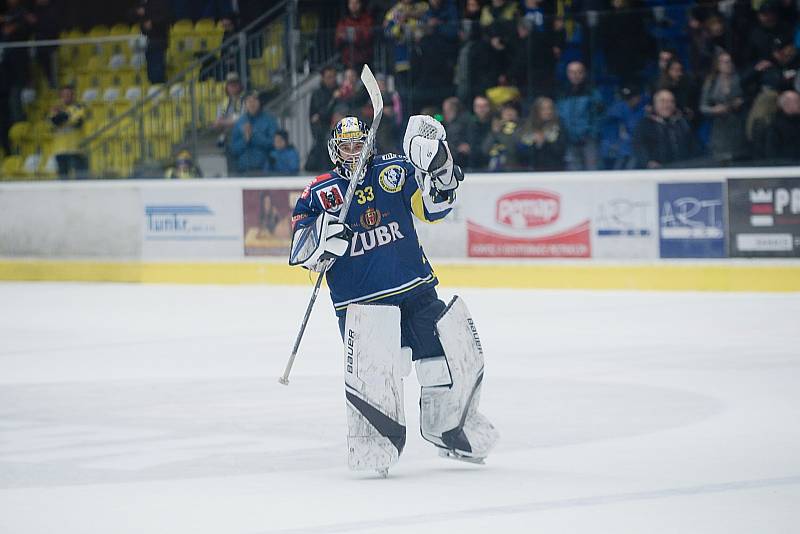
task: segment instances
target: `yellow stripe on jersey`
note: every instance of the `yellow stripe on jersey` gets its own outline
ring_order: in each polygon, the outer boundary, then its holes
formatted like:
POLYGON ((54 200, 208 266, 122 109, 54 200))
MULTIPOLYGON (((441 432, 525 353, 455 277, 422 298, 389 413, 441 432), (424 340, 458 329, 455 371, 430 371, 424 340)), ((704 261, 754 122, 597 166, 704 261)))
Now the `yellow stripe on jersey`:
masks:
MULTIPOLYGON (((361 304, 373 302, 407 292, 421 285, 436 282, 437 278, 433 274, 432 277, 423 279, 408 287, 372 298, 350 303, 357 304, 361 304)), ((335 311, 340 311, 347 308, 348 304, 335 306, 335 311)))
POLYGON ((424 206, 422 194, 421 190, 417 189, 412 196, 411 201, 412 211, 417 218, 423 221, 428 223, 435 224, 441 222, 443 219, 432 220, 428 218, 426 214, 427 212, 424 206))

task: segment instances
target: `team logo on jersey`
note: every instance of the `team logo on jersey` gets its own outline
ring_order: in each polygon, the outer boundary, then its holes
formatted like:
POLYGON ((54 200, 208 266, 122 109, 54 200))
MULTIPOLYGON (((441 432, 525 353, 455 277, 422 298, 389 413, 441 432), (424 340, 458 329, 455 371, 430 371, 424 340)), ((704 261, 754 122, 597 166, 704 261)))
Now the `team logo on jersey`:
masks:
POLYGON ((381 213, 373 207, 369 207, 360 217, 360 223, 362 227, 368 230, 379 225, 381 221, 381 213))
POLYGON ((324 210, 329 211, 337 211, 340 209, 344 202, 342 193, 337 183, 319 190, 317 193, 318 198, 324 210))
POLYGON ((379 184, 383 190, 389 193, 397 193, 402 189, 405 177, 405 169, 398 165, 389 165, 380 172, 379 177, 379 184))

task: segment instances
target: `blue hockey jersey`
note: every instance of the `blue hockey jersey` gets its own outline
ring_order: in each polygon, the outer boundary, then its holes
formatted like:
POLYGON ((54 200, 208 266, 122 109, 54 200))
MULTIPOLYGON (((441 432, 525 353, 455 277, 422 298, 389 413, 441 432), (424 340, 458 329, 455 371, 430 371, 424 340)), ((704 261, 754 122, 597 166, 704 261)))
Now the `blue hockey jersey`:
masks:
MULTIPOLYGON (((438 282, 419 242, 413 223, 412 214, 426 222, 436 222, 444 218, 451 210, 451 205, 446 203, 435 204, 424 198, 415 178, 415 169, 406 157, 391 154, 374 157, 362 181, 358 184, 345 221, 354 232, 348 252, 336 260, 327 273, 326 278, 337 315, 344 316, 348 304, 374 302, 396 304, 421 291, 435 286, 438 282)), ((317 216, 324 210, 336 216, 341 208, 350 181, 334 170, 318 177, 307 186, 295 207, 292 220, 293 229, 313 224, 317 216)))

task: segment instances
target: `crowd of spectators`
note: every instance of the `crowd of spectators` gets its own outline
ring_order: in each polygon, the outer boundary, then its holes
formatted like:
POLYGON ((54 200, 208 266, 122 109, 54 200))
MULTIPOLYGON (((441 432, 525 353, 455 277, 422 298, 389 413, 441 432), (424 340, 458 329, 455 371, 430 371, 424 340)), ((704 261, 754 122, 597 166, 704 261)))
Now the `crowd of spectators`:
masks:
POLYGON ((673 3, 663 0, 392 0, 347 0, 336 29, 335 44, 342 58, 338 69, 328 67, 312 99, 310 115, 315 142, 306 162, 306 170, 321 170, 328 165, 323 145, 332 123, 349 112, 369 119, 370 108, 348 96, 348 74, 373 58, 374 50, 388 50, 389 91, 384 93, 386 122, 378 133, 379 150, 396 151, 405 121, 411 114, 424 113, 442 117, 456 162, 474 170, 594 170, 798 162, 798 133, 800 93, 800 28, 795 0, 741 0, 673 3))

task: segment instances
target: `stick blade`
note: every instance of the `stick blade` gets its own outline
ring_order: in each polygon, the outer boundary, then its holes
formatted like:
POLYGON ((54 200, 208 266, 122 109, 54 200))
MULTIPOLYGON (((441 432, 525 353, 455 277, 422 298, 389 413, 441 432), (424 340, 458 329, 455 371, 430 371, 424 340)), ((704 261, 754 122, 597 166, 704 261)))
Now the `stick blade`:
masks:
POLYGON ((361 74, 361 79, 369 95, 373 108, 373 123, 379 123, 383 112, 383 98, 376 79, 369 66, 365 64, 361 74))

